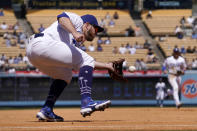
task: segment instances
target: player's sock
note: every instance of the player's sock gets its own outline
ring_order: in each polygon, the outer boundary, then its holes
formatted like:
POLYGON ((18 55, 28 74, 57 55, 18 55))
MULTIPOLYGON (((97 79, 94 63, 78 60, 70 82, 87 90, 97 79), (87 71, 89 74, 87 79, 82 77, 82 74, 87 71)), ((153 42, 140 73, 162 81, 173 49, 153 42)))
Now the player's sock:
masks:
POLYGON ((163 100, 161 100, 160 105, 161 106, 163 107, 163 100))
POLYGON ((157 106, 159 106, 159 100, 157 100, 157 106))
POLYGON ((89 101, 93 100, 91 98, 91 93, 92 83, 93 75, 92 77, 93 73, 93 67, 89 66, 85 66, 81 68, 80 69, 79 73, 78 82, 80 87, 81 97, 81 105, 84 106, 88 104, 89 102, 89 101))
POLYGON ((63 91, 67 84, 64 80, 56 79, 55 79, 51 85, 50 88, 49 93, 46 100, 44 106, 42 107, 47 107, 45 106, 52 108, 53 108, 54 105, 56 101, 60 95, 63 91))

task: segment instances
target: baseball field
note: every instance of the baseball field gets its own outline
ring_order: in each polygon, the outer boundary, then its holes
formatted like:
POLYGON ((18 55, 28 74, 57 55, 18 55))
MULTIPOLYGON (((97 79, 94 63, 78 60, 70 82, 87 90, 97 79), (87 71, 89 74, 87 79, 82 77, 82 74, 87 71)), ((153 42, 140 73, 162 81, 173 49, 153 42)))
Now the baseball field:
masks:
POLYGON ((90 117, 83 118, 79 112, 80 108, 56 108, 54 111, 59 115, 64 116, 64 122, 39 122, 35 117, 36 113, 40 110, 38 108, 34 109, 4 109, 0 110, 0 130, 3 131, 9 130, 10 131, 23 130, 27 131, 28 130, 75 130, 117 130, 123 131, 124 130, 181 130, 197 130, 197 108, 184 107, 180 109, 177 109, 173 107, 160 108, 152 107, 125 107, 117 108, 119 107, 115 107, 104 110, 104 112, 97 112, 93 113, 90 117))

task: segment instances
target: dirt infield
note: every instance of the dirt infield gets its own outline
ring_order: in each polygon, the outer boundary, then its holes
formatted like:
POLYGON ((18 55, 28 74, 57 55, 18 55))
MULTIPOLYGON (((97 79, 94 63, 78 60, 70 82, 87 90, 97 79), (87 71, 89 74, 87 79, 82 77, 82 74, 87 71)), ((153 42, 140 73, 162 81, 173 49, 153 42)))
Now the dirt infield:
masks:
POLYGON ((133 108, 110 108, 102 112, 96 112, 92 114, 92 116, 84 118, 79 114, 79 108, 61 108, 53 110, 58 114, 64 117, 65 121, 63 122, 38 122, 36 118, 35 119, 35 115, 39 109, 7 110, 0 110, 0 130, 4 131, 7 130, 49 130, 122 130, 180 130, 197 130, 197 108, 183 108, 179 109, 173 108, 137 108, 131 107, 133 108))

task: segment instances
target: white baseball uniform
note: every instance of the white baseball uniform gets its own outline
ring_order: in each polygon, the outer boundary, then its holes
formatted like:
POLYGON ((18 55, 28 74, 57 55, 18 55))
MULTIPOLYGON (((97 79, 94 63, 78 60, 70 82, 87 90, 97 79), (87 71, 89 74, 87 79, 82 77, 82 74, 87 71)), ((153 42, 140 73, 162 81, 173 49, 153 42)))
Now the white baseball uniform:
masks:
POLYGON ((165 83, 163 82, 158 82, 155 87, 157 91, 156 98, 156 100, 163 100, 164 98, 165 93, 164 90, 166 87, 165 83))
MULTIPOLYGON (((79 44, 81 44, 76 42, 72 34, 62 28, 60 24, 56 21, 42 32, 45 35, 38 37, 35 38, 35 35, 31 36, 28 42, 26 50, 27 55, 32 64, 39 69, 39 70, 55 79, 59 79, 64 80, 69 84, 72 78, 72 69, 77 70, 81 67, 86 65, 91 66, 94 68, 94 59, 85 52, 75 46, 79 44)), ((83 19, 82 21, 81 17, 74 13, 66 12, 65 12, 69 17, 70 20, 77 31, 82 33, 83 19)))
POLYGON ((168 80, 171 85, 173 89, 173 95, 176 105, 179 105, 180 103, 179 96, 178 92, 179 94, 181 80, 181 76, 177 76, 177 71, 184 71, 186 69, 186 65, 185 60, 183 57, 179 56, 178 59, 175 59, 174 56, 171 56, 169 57, 165 60, 164 65, 168 70, 169 74, 168 75, 168 80))

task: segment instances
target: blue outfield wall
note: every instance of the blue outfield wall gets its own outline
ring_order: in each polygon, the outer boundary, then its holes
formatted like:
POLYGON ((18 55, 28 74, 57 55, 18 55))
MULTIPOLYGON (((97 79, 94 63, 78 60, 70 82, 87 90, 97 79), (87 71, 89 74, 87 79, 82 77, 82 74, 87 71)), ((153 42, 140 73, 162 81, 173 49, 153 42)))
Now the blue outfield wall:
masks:
MULTIPOLYGON (((110 79, 108 75, 103 76, 94 76, 92 95, 94 100, 99 100, 110 99, 112 102, 112 106, 156 106, 155 94, 156 95, 155 85, 159 78, 163 77, 164 81, 166 82, 167 88, 172 88, 171 87, 167 80, 167 75, 127 75, 129 82, 127 83, 123 83, 115 82, 110 79)), ((31 107, 42 106, 49 90, 49 86, 52 81, 49 77, 42 75, 38 76, 26 75, 11 75, 5 74, 0 76, 0 107, 31 107)), ((197 105, 197 71, 187 71, 183 77, 182 75, 181 92, 181 100, 184 105, 197 105)), ((59 100, 56 104, 56 106, 80 106, 80 94, 79 88, 77 82, 77 76, 74 77, 71 83, 65 90, 62 94, 59 100)), ((164 105, 174 105, 174 101, 172 97, 168 100, 164 100, 164 105)))

